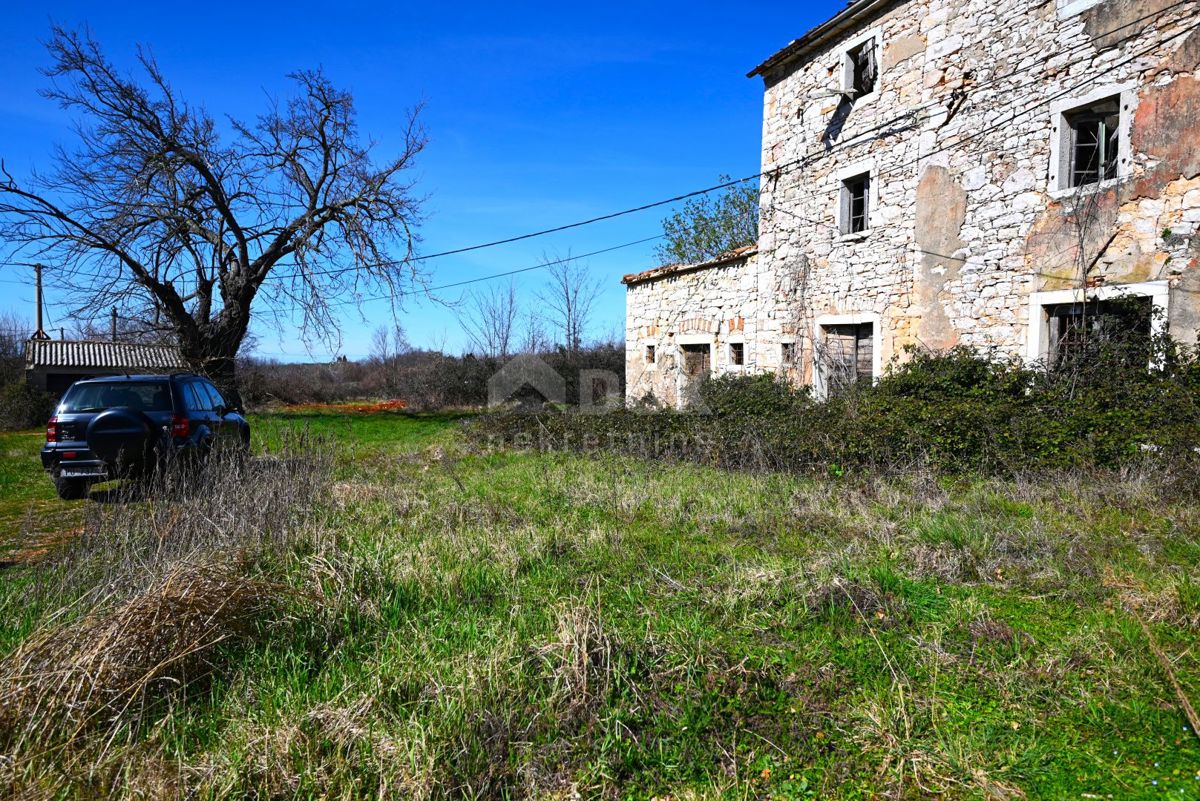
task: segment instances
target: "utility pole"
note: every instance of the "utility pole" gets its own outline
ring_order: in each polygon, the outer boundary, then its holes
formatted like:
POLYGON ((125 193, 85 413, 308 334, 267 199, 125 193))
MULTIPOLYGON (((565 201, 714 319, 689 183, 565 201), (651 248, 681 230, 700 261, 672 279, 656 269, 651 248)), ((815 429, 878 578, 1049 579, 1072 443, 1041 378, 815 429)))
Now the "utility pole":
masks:
POLYGON ((42 274, 44 267, 40 262, 34 265, 36 280, 36 314, 37 326, 36 330, 31 337, 31 339, 45 341, 50 339, 43 329, 43 289, 42 274))
POLYGON ((118 338, 117 329, 118 311, 116 306, 113 306, 111 310, 111 341, 116 343, 118 338))

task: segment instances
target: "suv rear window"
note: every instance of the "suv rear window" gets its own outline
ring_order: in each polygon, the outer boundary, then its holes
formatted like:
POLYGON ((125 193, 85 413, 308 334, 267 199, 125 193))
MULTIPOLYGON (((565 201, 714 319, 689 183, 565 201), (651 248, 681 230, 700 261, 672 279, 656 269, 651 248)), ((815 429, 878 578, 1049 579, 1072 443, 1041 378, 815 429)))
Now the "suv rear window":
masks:
POLYGON ((63 398, 58 408, 58 413, 77 413, 96 412, 115 407, 127 407, 141 411, 173 411, 169 384, 164 381, 134 383, 135 382, 101 382, 75 385, 63 398))
POLYGON ((182 385, 186 406, 192 411, 212 411, 213 406, 210 396, 204 390, 203 385, 199 382, 192 381, 182 385))

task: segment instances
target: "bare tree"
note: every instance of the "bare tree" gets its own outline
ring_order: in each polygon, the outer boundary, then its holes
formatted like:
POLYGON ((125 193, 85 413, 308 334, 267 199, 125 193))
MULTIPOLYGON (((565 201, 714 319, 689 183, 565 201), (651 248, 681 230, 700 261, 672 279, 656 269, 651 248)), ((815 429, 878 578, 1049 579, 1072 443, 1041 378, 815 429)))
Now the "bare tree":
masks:
POLYGON ((561 335, 563 345, 569 354, 576 354, 582 347, 584 334, 587 330, 594 304, 601 290, 600 281, 589 277, 587 268, 568 255, 565 259, 544 259, 549 275, 548 285, 538 296, 544 305, 547 320, 561 335))
POLYGON ((472 292, 464 300, 458 319, 473 349, 488 357, 506 359, 512 351, 515 325, 519 314, 516 283, 510 279, 508 283, 494 286, 486 292, 472 292))
POLYGON ((373 331, 369 358, 374 367, 378 370, 389 393, 394 393, 399 385, 400 363, 402 357, 410 352, 411 348, 403 327, 397 323, 392 329, 381 325, 373 331))
POLYGON ((20 378, 24 367, 24 351, 25 343, 33 330, 28 321, 12 312, 0 312, 0 384, 7 384, 20 378))
POLYGON ((166 325, 190 364, 227 386, 234 384, 234 358, 250 324, 252 306, 278 323, 296 317, 306 335, 336 337, 333 298, 355 297, 365 284, 393 294, 419 280, 413 259, 420 202, 403 176, 427 141, 412 111, 395 154, 377 164, 368 144, 360 143, 352 95, 335 88, 319 70, 291 74, 298 91, 293 100, 271 107, 251 124, 230 119, 228 141, 221 140, 215 120, 202 108, 180 99, 148 51, 138 50, 144 83, 120 74, 89 34, 55 28, 48 46, 55 64, 46 71, 52 85, 43 94, 78 116, 76 150, 56 149, 54 171, 17 181, 6 169, 0 187, 0 234, 28 258, 54 263, 80 314, 117 304, 128 318, 166 325))
POLYGON ((543 323, 542 316, 532 309, 527 311, 524 317, 525 326, 521 338, 519 352, 526 354, 536 354, 544 352, 550 347, 543 323))

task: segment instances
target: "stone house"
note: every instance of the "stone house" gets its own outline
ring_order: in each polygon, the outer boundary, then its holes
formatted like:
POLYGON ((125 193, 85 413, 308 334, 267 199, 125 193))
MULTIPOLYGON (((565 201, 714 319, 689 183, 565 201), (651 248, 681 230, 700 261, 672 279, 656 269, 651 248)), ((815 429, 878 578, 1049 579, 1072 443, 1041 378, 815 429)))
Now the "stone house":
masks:
POLYGON ((938 349, 966 345, 1036 362, 1054 360, 1102 319, 1169 333, 1194 344, 1200 315, 1200 6, 1198 0, 858 0, 751 71, 765 82, 758 246, 706 264, 663 267, 627 277, 627 397, 681 405, 698 376, 735 371, 780 371, 823 392, 840 381, 874 378, 911 347, 938 349))

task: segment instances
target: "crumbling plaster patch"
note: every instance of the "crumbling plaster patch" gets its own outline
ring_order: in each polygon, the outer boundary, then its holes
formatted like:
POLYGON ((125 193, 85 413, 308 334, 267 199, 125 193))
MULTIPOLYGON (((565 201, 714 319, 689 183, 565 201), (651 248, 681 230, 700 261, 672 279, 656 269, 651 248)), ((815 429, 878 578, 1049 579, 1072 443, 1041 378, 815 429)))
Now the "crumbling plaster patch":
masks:
POLYGON ((917 188, 915 237, 919 253, 915 262, 914 313, 919 318, 911 335, 917 341, 903 344, 916 344, 935 349, 950 348, 958 343, 958 337, 945 304, 953 299, 943 293, 947 283, 957 279, 967 245, 960 236, 966 219, 967 207, 967 192, 946 167, 930 166, 925 169, 917 188))

